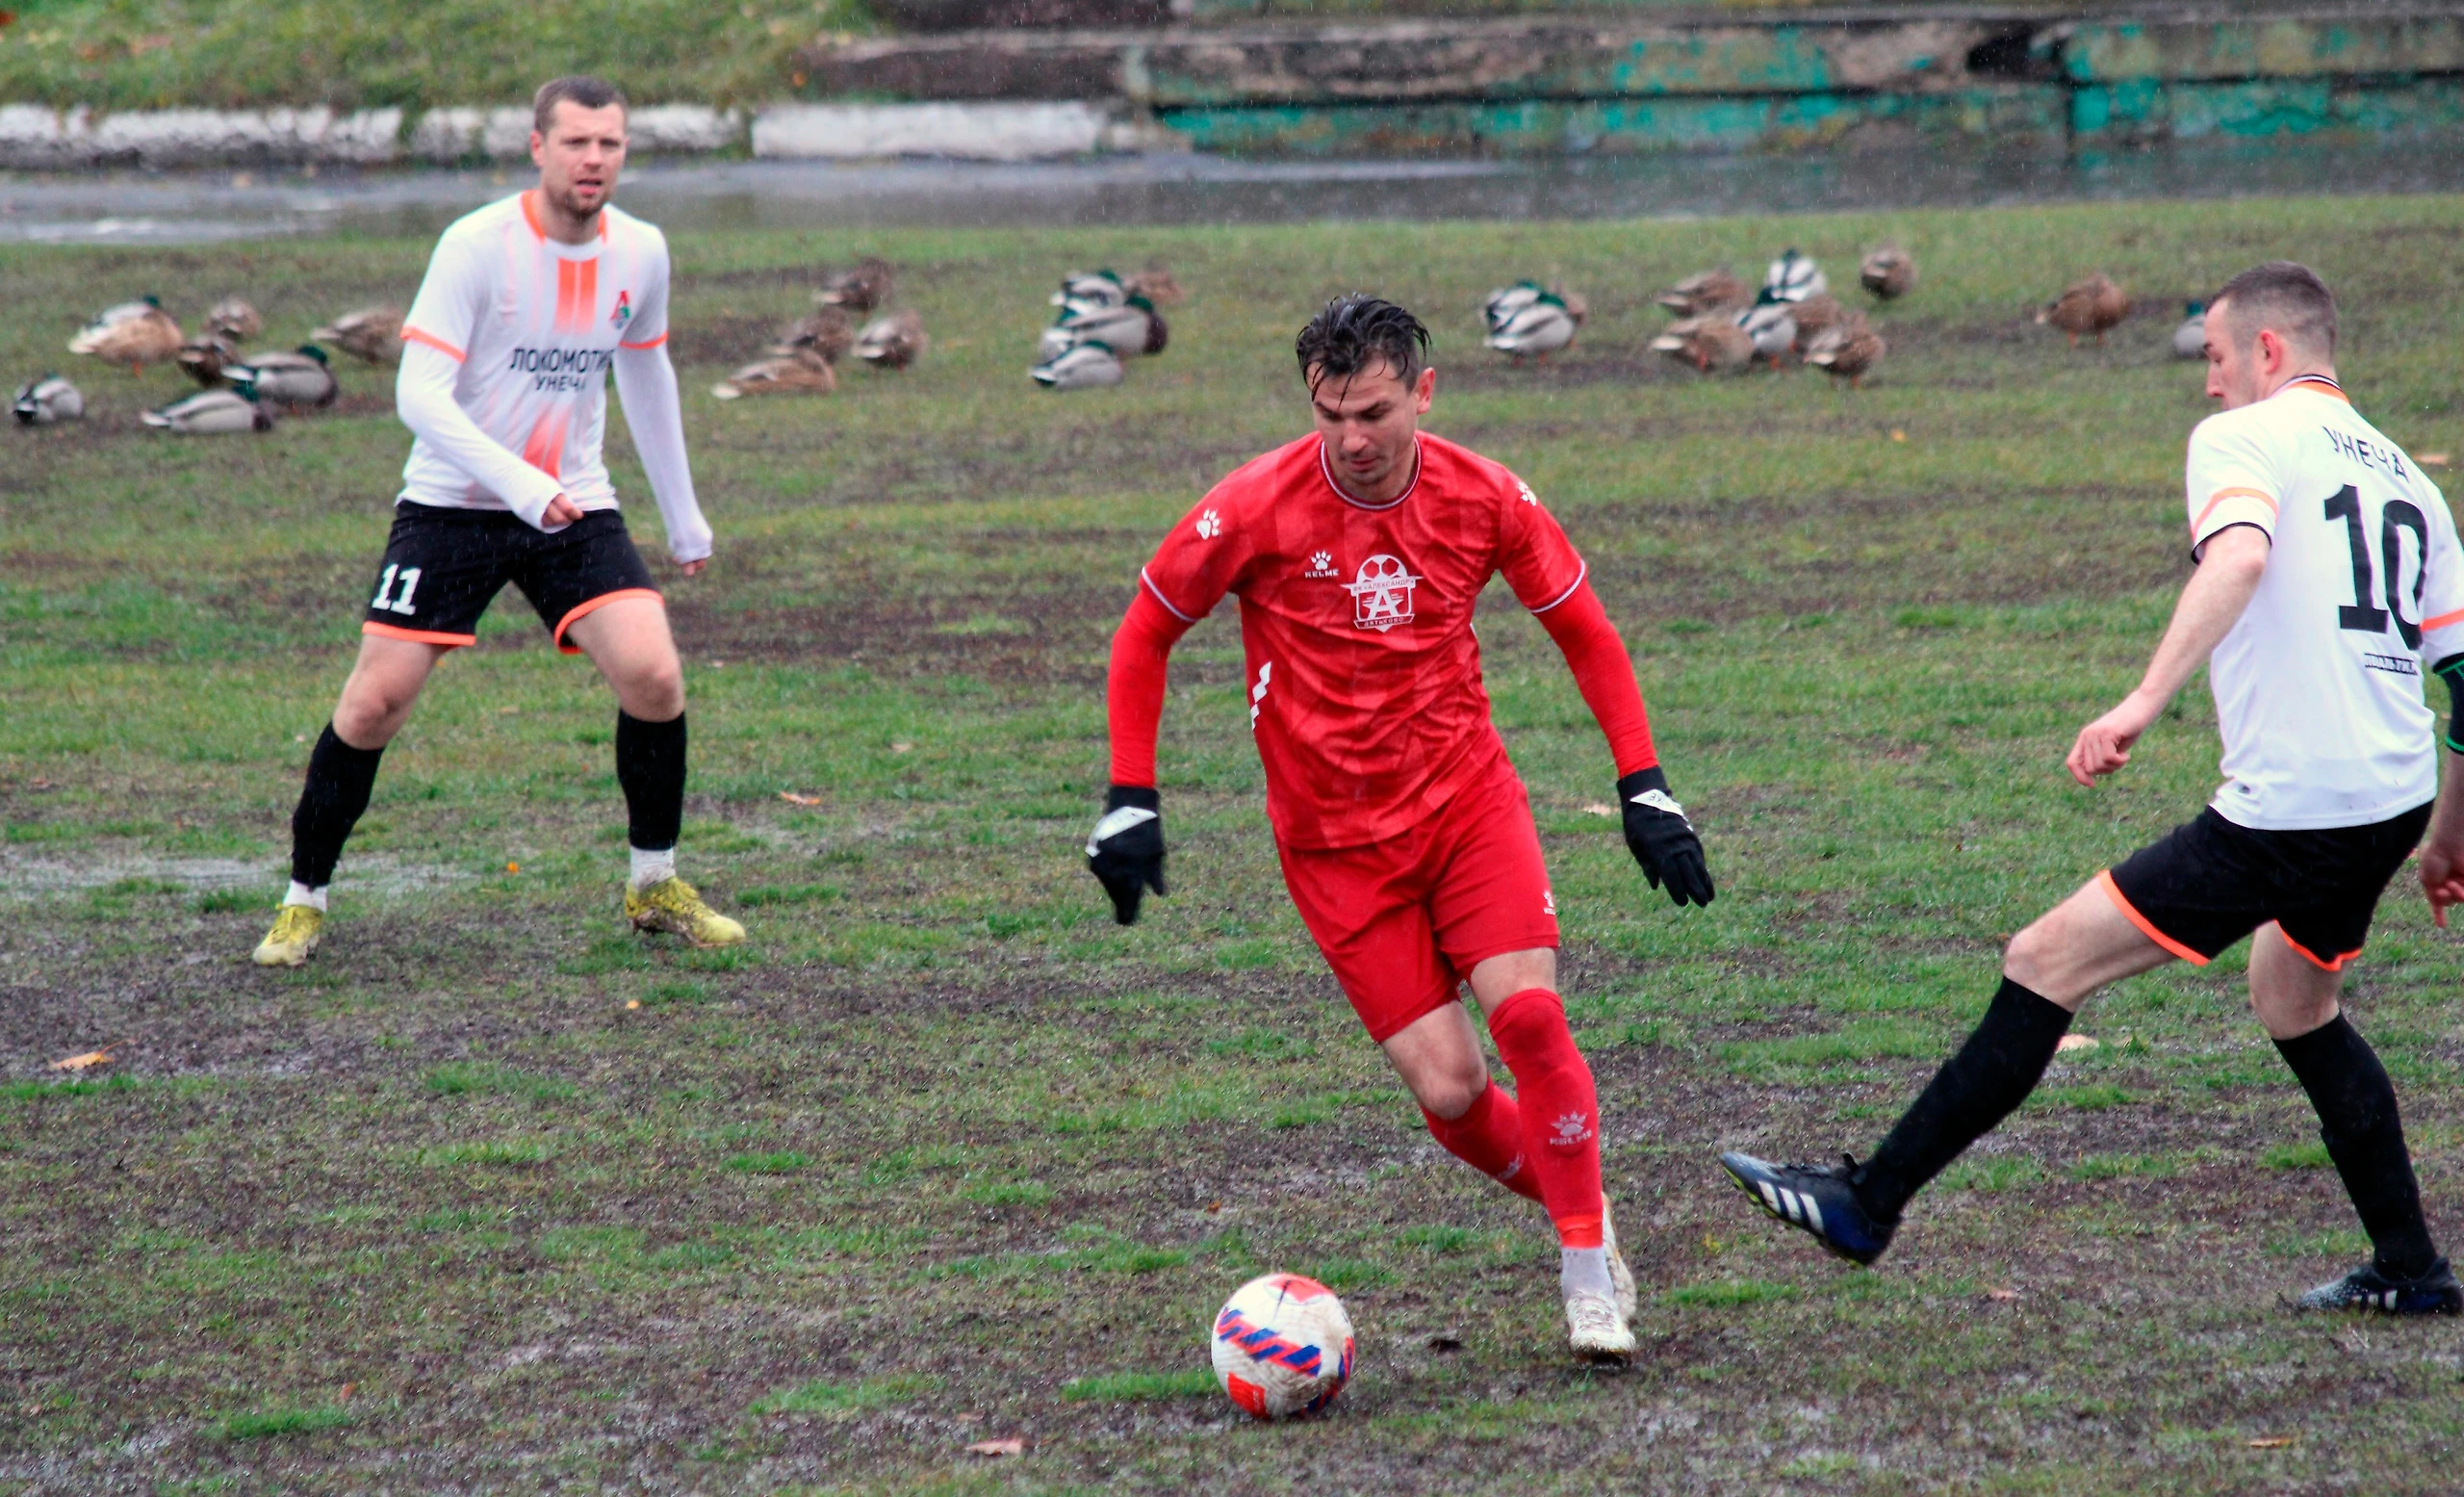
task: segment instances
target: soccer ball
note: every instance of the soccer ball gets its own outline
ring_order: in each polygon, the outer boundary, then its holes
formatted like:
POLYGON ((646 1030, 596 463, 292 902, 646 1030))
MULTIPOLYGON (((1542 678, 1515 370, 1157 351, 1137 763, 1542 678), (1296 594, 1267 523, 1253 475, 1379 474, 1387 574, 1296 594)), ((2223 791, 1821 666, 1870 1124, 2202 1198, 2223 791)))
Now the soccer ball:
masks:
POLYGON ((1211 1356, 1216 1374, 1231 1400, 1255 1419, 1271 1420, 1320 1412, 1330 1405, 1345 1385, 1352 1369, 1353 1330, 1339 1298, 1322 1283, 1298 1275, 1271 1274, 1255 1278, 1235 1291, 1215 1319, 1211 1356))

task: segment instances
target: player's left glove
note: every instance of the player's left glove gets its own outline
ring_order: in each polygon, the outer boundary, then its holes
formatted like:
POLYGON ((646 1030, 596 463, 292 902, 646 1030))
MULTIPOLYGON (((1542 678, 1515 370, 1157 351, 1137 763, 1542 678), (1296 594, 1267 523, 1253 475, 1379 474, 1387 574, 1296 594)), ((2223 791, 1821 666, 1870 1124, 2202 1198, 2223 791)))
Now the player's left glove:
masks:
POLYGON ((1156 788, 1115 785, 1108 793, 1105 810, 1086 847, 1090 867, 1113 900, 1117 923, 1128 926, 1137 920, 1143 890, 1149 887, 1158 897, 1166 894, 1164 874, 1165 849, 1160 821, 1160 795, 1156 788))
POLYGON ((1681 806, 1668 794, 1665 773, 1656 765, 1620 778, 1618 787, 1626 840, 1653 888, 1664 887, 1673 902, 1681 908, 1690 903, 1707 907, 1715 895, 1702 844, 1681 806))

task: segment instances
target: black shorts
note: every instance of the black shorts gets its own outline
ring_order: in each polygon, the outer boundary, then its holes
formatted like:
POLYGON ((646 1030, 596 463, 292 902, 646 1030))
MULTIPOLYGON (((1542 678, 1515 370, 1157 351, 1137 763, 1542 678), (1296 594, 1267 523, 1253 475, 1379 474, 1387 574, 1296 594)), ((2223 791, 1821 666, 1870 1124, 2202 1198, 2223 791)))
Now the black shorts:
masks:
POLYGON ((565 636, 576 620, 621 597, 660 597, 617 511, 593 511, 555 533, 543 533, 510 512, 450 508, 399 503, 362 632, 451 647, 475 645, 477 621, 500 590, 510 581, 529 601, 561 651, 578 655, 565 636))
POLYGON ((2141 931, 2172 954, 2199 966, 2270 920, 2275 922, 2294 948, 2323 969, 2336 970, 2363 948, 2378 898, 2426 829, 2431 808, 2427 804, 2386 820, 2363 826, 2299 831, 2246 829, 2210 809, 2098 878, 2109 898, 2141 931))

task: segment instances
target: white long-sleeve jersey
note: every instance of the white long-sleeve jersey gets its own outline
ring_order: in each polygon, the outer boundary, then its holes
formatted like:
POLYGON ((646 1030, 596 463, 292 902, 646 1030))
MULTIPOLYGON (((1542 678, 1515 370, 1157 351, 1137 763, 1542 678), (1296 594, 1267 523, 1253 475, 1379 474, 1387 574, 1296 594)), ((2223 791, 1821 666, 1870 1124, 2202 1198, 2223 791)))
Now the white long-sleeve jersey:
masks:
POLYGON ((404 356, 398 382, 398 412, 415 437, 398 501, 448 507, 510 510, 535 528, 559 493, 585 511, 618 507, 603 457, 606 372, 612 364, 633 438, 666 527, 672 556, 683 563, 710 555, 713 538, 694 493, 681 429, 678 386, 666 349, 670 271, 666 243, 656 228, 611 206, 602 210, 600 235, 585 245, 564 245, 544 234, 530 192, 476 209, 444 232, 403 327, 404 356))

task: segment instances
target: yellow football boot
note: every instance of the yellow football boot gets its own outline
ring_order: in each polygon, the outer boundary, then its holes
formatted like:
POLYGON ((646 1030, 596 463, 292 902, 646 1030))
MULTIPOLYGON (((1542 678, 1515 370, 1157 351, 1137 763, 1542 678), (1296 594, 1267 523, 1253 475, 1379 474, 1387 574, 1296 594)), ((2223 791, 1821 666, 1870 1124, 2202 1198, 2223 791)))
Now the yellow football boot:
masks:
POLYGON ((253 963, 265 967, 295 967, 303 965, 320 944, 324 912, 309 905, 289 904, 282 907, 271 928, 252 953, 253 963))
POLYGON ((747 939, 743 925, 710 909, 694 888, 680 877, 672 875, 641 890, 628 889, 625 897, 625 914, 637 930, 673 933, 698 948, 733 945, 747 939))

